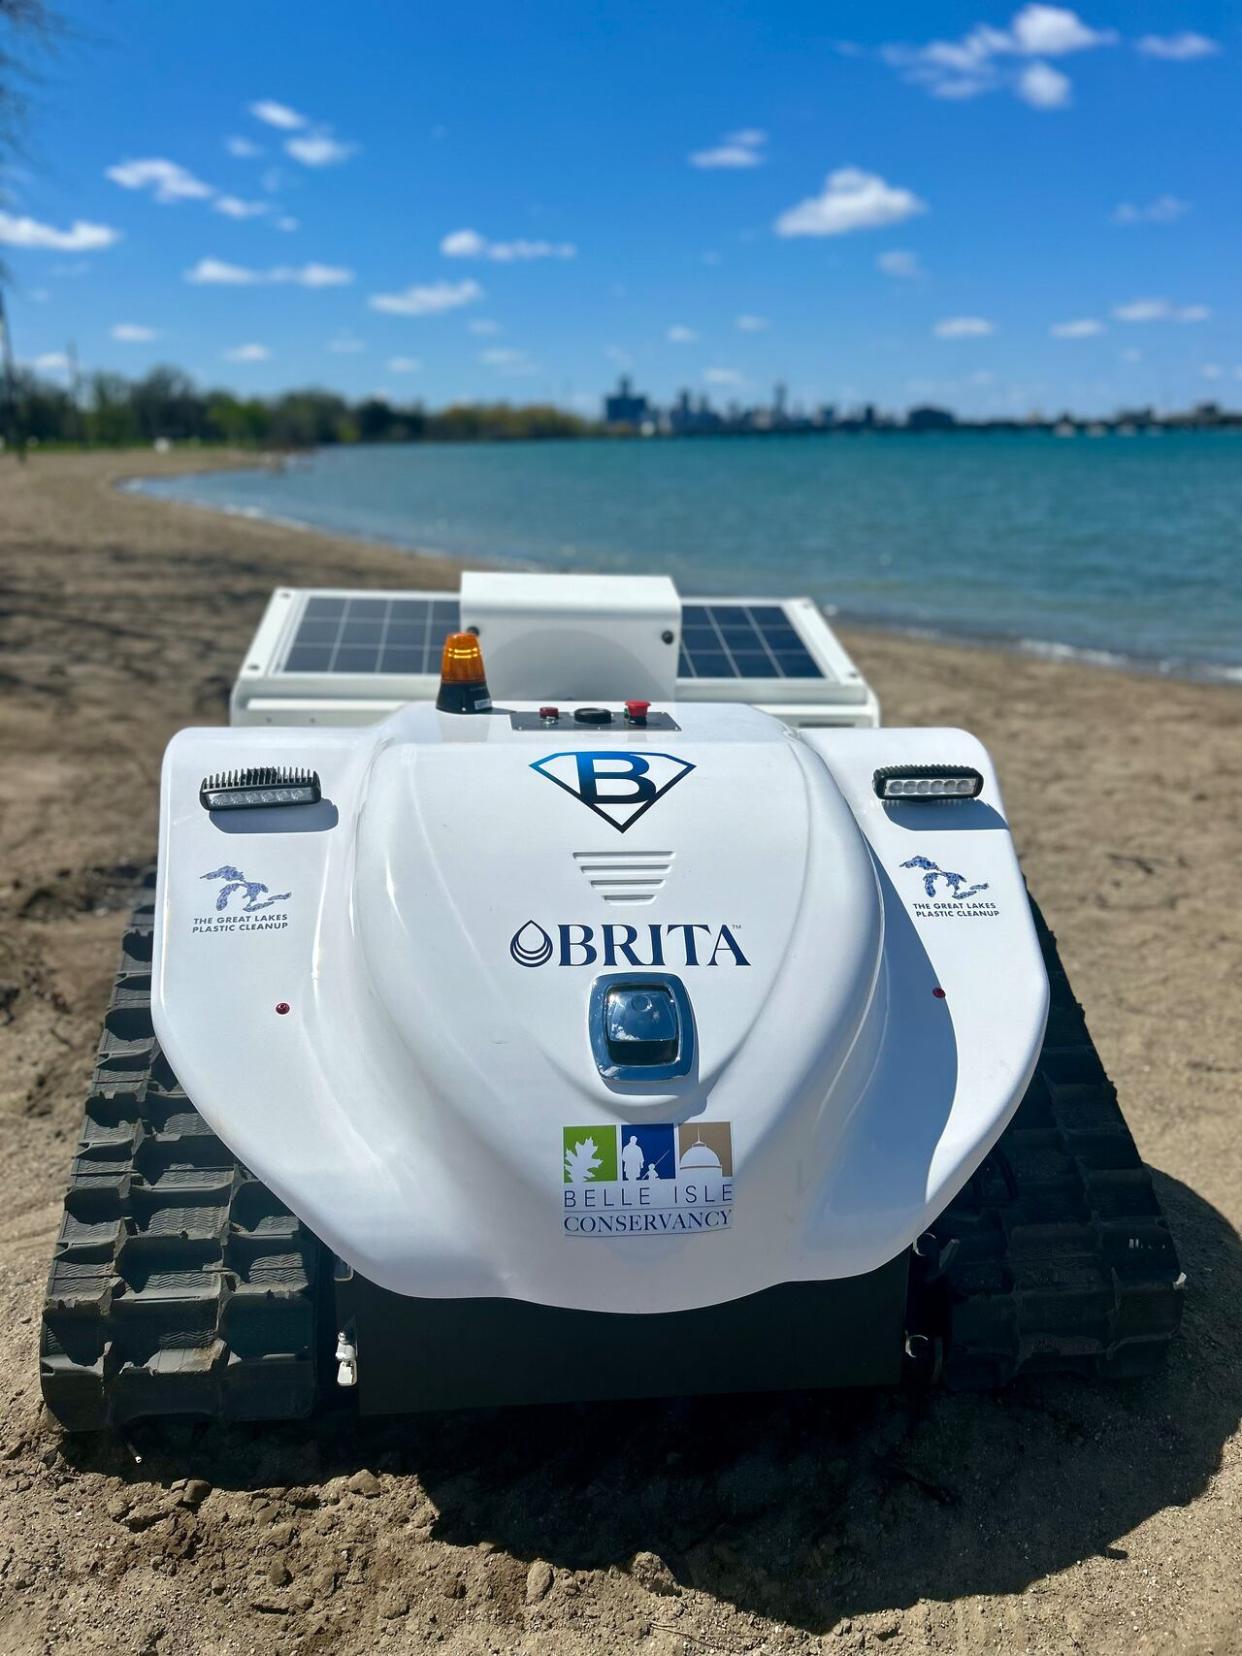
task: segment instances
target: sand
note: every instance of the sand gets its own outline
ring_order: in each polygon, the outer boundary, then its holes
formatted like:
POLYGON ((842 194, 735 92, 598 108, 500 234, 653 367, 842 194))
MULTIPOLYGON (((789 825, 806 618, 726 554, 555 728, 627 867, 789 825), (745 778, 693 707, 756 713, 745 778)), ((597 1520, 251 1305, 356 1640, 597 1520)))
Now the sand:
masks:
POLYGON ((142 1428, 125 1440, 65 1439, 40 1409, 35 1346, 47 1262, 133 873, 154 856, 158 767, 164 742, 180 725, 224 722, 230 679, 274 584, 451 584, 453 569, 381 549, 119 494, 116 476, 196 464, 192 456, 49 456, 0 464, 0 562, 4 635, 0 688, 0 1652, 340 1652, 407 1651, 654 1652, 842 1651, 1223 1652, 1242 1649, 1242 1480, 1239 1466, 1242 1156, 1238 983, 1242 980, 1241 692, 855 632, 847 640, 881 697, 888 722, 965 724, 992 748, 1021 854, 1169 1214, 1190 1280, 1184 1329, 1165 1377, 1125 1387, 1063 1380, 1021 1383, 999 1397, 846 1395, 513 1412, 359 1427, 335 1421, 256 1431, 142 1428))

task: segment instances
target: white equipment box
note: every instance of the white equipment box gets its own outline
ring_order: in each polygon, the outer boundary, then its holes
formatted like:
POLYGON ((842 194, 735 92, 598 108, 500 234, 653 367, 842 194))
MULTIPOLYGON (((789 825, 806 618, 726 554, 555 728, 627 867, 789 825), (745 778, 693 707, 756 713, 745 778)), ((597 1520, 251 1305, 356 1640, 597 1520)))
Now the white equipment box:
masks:
POLYGON ((654 701, 753 703, 794 726, 875 728, 879 723, 878 701, 811 598, 681 597, 667 577, 466 573, 459 592, 282 588, 275 591, 244 660, 230 700, 232 725, 365 725, 385 718, 405 703, 436 699, 443 639, 450 631, 477 630, 494 700, 648 699, 654 701))
POLYGON ((677 642, 681 625, 681 599, 669 577, 586 575, 569 578, 552 574, 464 572, 460 582, 461 629, 477 633, 484 648, 489 685, 495 698, 568 699, 578 695, 587 683, 601 700, 636 697, 670 702, 676 691, 677 642))

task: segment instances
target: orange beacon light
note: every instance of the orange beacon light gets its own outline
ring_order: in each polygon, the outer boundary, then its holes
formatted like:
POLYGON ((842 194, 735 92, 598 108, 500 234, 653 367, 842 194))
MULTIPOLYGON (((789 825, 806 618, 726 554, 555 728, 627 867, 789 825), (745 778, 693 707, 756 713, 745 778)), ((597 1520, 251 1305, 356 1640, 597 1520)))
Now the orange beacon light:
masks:
POLYGON ((469 632, 457 632, 446 636, 442 655, 441 680, 436 706, 439 711, 461 714, 491 712, 492 705, 486 679, 481 648, 478 638, 469 632))

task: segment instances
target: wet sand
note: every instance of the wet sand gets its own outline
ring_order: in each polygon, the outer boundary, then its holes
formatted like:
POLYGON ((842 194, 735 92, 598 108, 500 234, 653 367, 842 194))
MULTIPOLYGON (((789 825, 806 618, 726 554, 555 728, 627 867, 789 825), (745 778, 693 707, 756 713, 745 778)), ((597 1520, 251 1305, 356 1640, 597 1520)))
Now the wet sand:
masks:
POLYGON ((857 631, 844 634, 892 723, 959 724, 976 731, 994 753, 1021 856, 1172 1223, 1190 1281, 1185 1328, 1165 1377, 1131 1386, 1026 1381, 999 1397, 836 1396, 538 1411, 354 1428, 334 1419, 265 1431, 145 1428, 125 1441, 65 1440, 40 1410, 36 1345, 41 1295, 100 1020, 135 872, 153 858, 161 749, 181 725, 225 722, 231 678, 274 585, 454 586, 453 564, 119 493, 117 477, 222 462, 217 454, 0 457, 0 1139, 0 1652, 406 1651, 689 1652, 784 1650, 1223 1652, 1242 1648, 1242 1481, 1239 1463, 1242 1168, 1242 1050, 1237 1011, 1242 968, 1242 692, 857 631))

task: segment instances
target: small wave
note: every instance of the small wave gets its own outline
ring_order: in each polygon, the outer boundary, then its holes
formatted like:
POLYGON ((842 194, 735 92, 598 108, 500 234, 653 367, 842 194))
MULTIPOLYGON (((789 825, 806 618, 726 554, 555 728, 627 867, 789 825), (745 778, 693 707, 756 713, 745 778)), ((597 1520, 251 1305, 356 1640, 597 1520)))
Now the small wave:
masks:
POLYGON ((1016 643, 1016 647, 1020 652, 1055 661, 1070 661, 1123 669, 1131 667, 1137 659, 1118 652, 1097 648, 1072 645, 1057 641, 1021 637, 1016 643))

